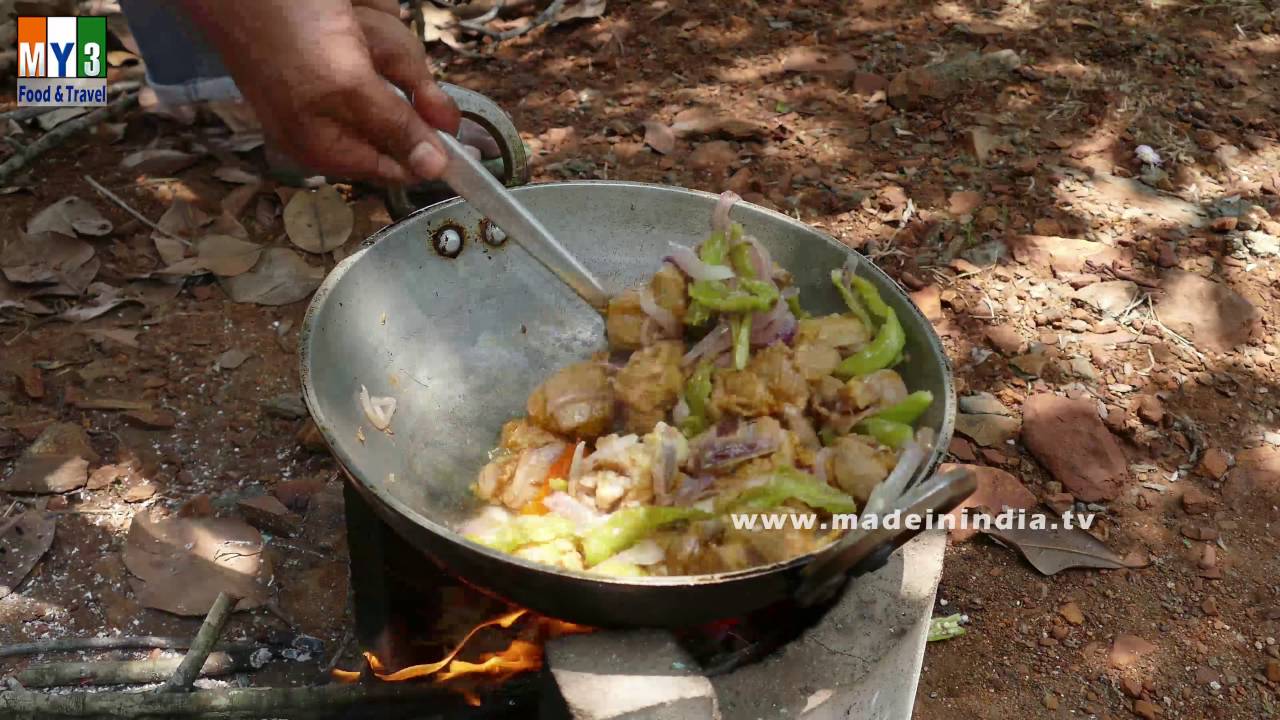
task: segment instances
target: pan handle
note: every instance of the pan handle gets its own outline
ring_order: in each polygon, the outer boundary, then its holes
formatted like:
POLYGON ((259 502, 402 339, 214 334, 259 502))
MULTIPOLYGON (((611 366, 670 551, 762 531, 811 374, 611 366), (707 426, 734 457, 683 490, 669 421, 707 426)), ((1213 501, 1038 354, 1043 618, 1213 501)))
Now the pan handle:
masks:
MULTIPOLYGON (((804 569, 800 583, 793 594, 800 605, 807 606, 820 602, 840 588, 849 576, 872 571, 882 565, 889 555, 919 533, 922 528, 910 529, 901 526, 896 529, 877 528, 870 530, 855 529, 820 553, 804 569)), ((903 516, 916 515, 922 518, 932 513, 943 515, 955 509, 976 490, 977 483, 972 471, 959 467, 931 477, 901 498, 894 509, 901 511, 903 516)))
MULTIPOLYGON (((529 183, 530 171, 525 146, 513 121, 497 103, 480 93, 448 83, 439 83, 440 88, 453 99, 458 106, 463 118, 473 121, 489 132, 499 147, 502 163, 502 173, 498 178, 506 187, 516 187, 529 183)), ((399 219, 418 209, 408 196, 408 189, 402 186, 387 189, 388 206, 393 217, 399 219)), ((443 188, 451 196, 453 192, 443 188)))

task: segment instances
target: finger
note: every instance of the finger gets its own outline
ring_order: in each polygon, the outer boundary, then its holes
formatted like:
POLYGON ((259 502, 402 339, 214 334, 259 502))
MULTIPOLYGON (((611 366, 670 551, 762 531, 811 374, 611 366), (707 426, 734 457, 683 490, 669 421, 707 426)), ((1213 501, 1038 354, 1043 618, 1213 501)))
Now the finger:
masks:
POLYGON ((432 126, 453 134, 457 133, 461 115, 454 101, 434 82, 423 45, 407 28, 385 14, 357 8, 356 13, 367 42, 375 68, 410 97, 419 114, 432 126))
POLYGON ((480 151, 482 158, 489 159, 500 157, 502 153, 498 143, 487 129, 470 119, 463 118, 460 125, 459 134, 459 140, 464 144, 475 147, 480 151))
POLYGON ((415 174, 424 179, 435 179, 443 173, 446 162, 436 131, 416 112, 415 108, 398 95, 384 82, 374 81, 365 86, 349 105, 352 118, 350 127, 370 144, 391 157, 404 159, 406 166, 415 174))
POLYGON ((405 166, 363 139, 353 130, 336 121, 323 117, 315 117, 303 123, 279 141, 286 153, 309 169, 327 176, 375 181, 391 184, 406 184, 412 181, 413 175, 405 166))

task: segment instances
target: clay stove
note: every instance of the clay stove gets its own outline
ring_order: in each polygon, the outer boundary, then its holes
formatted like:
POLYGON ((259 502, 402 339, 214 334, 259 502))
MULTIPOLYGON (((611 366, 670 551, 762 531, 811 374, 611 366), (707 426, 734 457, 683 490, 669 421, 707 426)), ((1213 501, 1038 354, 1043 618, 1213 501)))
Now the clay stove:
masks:
MULTIPOLYGON (((934 532, 920 535, 891 556, 884 567, 851 583, 830 606, 804 614, 792 608, 771 608, 747 618, 677 631, 654 630, 610 631, 564 635, 546 640, 543 670, 514 677, 498 685, 476 685, 466 694, 441 694, 447 700, 410 718, 513 718, 545 720, 750 720, 761 718, 907 720, 911 716, 945 545, 945 535, 934 532)), ((409 547, 347 486, 346 507, 357 640, 392 669, 437 659, 450 649, 440 637, 442 624, 451 616, 499 616, 512 608, 467 586, 409 547)))

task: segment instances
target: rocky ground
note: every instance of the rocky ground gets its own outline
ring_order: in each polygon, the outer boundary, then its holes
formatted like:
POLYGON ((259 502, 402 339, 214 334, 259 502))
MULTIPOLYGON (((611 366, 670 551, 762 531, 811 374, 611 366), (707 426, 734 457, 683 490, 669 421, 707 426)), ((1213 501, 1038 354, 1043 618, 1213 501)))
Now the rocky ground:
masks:
MULTIPOLYGON (((535 181, 602 178, 659 182, 716 191, 728 188, 825 230, 871 257, 909 289, 943 336, 963 399, 953 461, 983 466, 988 504, 1097 512, 1094 536, 1133 567, 1043 574, 986 536, 952 540, 937 611, 968 615, 967 635, 930 645, 915 715, 921 719, 1025 717, 1261 718, 1275 715, 1280 677, 1279 623, 1280 339, 1275 322, 1280 301, 1280 13, 1263 2, 887 2, 685 3, 611 3, 601 18, 534 32, 475 58, 436 43, 431 49, 444 79, 487 93, 510 111, 532 151, 535 181)), ((284 232, 292 191, 263 180, 262 151, 208 116, 190 125, 134 109, 58 147, 9 184, 0 206, 9 283, 0 281, 0 499, 42 506, 57 523, 53 547, 23 546, 36 569, 0 603, 0 643, 105 631, 189 634, 196 623, 153 608, 208 607, 209 578, 196 567, 181 586, 148 573, 129 521, 146 508, 166 508, 185 521, 152 532, 189 532, 211 515, 245 518, 271 532, 249 575, 273 567, 276 583, 233 621, 240 632, 263 634, 286 621, 334 643, 346 630, 345 563, 336 468, 306 432, 293 356, 305 296, 335 259, 389 219, 377 192, 347 185, 325 202, 351 206, 353 230, 338 238, 284 232), (80 235, 50 259, 26 255, 18 235, 45 208, 71 194, 91 204, 40 216, 42 229, 80 235), (165 229, 155 233, 85 183, 86 173, 165 229), (53 476, 64 494, 20 495, 53 476), (226 275, 220 282, 198 269, 200 257, 226 275)), ((8 124, 10 147, 31 142, 42 130, 8 124)))

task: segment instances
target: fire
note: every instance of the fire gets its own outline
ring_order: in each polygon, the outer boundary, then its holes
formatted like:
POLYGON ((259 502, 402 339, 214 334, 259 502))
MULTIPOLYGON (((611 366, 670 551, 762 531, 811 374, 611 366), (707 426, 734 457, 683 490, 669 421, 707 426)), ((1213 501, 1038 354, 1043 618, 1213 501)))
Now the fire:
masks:
MULTIPOLYGON (((543 643, 548 639, 569 634, 591 632, 592 628, 532 614, 526 610, 520 609, 480 623, 469 631, 454 649, 437 662, 407 667, 391 673, 376 656, 369 652, 363 653, 375 678, 388 682, 398 682, 431 676, 438 682, 446 682, 463 676, 483 676, 502 680, 520 673, 541 669, 543 661, 543 643), (458 659, 459 654, 478 632, 490 627, 511 628, 518 620, 528 617, 531 625, 521 631, 532 639, 516 638, 502 651, 481 654, 476 662, 458 659)), ((355 682, 362 673, 335 669, 331 672, 335 679, 342 682, 355 682)), ((463 690, 469 703, 478 705, 479 699, 468 690, 463 690)))

